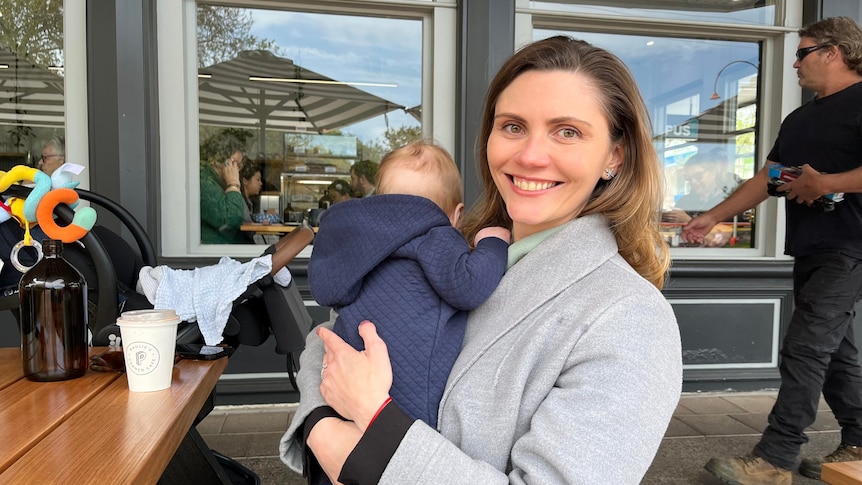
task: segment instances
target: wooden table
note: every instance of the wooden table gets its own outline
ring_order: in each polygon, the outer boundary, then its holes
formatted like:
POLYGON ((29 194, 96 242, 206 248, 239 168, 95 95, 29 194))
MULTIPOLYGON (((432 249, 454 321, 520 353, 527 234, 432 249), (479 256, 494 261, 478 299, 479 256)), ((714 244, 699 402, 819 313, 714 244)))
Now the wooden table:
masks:
MULTIPOLYGON (((181 360, 175 365, 171 388, 161 391, 142 393, 130 393, 125 374, 88 371, 82 378, 55 382, 33 382, 24 378, 19 348, 1 348, 0 354, 0 484, 48 483, 157 483, 192 428, 193 423, 227 364, 227 358, 210 361, 181 360)), ((90 354, 102 352, 105 348, 93 348, 90 354)))
POLYGON ((851 462, 825 463, 822 466, 821 480, 831 485, 855 485, 862 484, 862 461, 849 461, 851 462))
MULTIPOLYGON (((240 230, 244 232, 252 232, 257 234, 276 235, 286 234, 295 230, 300 225, 270 224, 266 225, 258 223, 245 223, 240 226, 240 230)), ((312 229, 316 232, 317 228, 316 227, 312 229)))

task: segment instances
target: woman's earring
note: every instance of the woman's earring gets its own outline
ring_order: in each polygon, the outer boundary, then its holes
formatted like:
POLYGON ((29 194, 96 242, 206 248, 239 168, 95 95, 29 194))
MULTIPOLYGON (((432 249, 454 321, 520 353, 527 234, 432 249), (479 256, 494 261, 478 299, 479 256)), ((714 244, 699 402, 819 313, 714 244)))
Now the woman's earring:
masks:
POLYGON ((614 178, 615 174, 614 170, 611 168, 606 168, 604 172, 604 176, 605 180, 610 180, 614 178))

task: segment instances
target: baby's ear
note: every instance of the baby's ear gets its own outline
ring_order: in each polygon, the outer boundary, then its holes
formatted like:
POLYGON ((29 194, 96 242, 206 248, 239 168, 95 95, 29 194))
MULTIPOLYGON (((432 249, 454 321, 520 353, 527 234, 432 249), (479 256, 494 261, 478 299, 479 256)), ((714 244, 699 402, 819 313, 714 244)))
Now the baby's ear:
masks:
POLYGON ((464 210, 464 203, 459 203, 450 215, 449 218, 452 226, 457 228, 464 210))

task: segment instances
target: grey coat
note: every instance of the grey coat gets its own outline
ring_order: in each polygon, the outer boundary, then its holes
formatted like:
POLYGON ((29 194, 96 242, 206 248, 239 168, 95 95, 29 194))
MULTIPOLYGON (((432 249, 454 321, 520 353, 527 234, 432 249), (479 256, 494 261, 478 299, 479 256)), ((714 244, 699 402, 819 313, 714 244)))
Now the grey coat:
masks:
MULTIPOLYGON (((439 409, 439 432, 418 421, 411 426, 385 471, 380 483, 498 484, 511 483, 558 484, 638 484, 651 463, 676 406, 681 388, 681 348, 677 324, 671 307, 657 289, 634 272, 617 251, 616 242, 603 216, 587 216, 573 221, 541 243, 510 268, 489 300, 470 313, 463 348, 450 374, 439 409)), ((301 451, 293 435, 310 410, 324 404, 318 389, 323 346, 313 333, 302 356, 299 383, 303 401, 281 443, 282 460, 295 470, 301 469, 301 451)))

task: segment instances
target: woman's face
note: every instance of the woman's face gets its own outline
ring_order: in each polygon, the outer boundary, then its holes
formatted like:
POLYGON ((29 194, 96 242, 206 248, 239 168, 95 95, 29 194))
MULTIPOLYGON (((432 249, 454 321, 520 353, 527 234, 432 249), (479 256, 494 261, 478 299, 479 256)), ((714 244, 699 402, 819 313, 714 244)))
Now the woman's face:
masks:
POLYGON ((513 237, 515 241, 530 235, 568 222, 579 215, 587 203, 597 183, 607 167, 617 171, 623 159, 623 148, 611 144, 608 122, 599 102, 600 94, 584 75, 564 71, 528 71, 518 77, 501 92, 495 107, 495 117, 487 147, 489 169, 513 222, 513 237))
POLYGON ((243 183, 246 196, 251 196, 259 194, 262 186, 261 176, 261 172, 255 172, 250 179, 243 179, 243 183))

